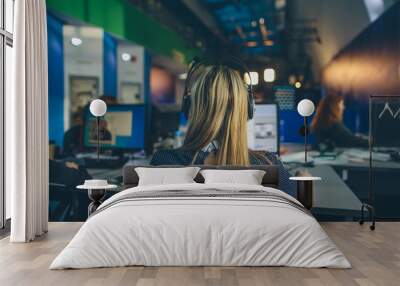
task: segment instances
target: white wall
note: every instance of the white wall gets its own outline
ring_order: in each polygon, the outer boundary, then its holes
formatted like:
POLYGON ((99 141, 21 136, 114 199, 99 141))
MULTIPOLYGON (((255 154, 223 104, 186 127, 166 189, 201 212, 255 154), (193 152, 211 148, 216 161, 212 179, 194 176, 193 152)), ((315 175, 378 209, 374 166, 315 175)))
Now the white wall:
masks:
POLYGON ((99 95, 103 95, 103 29, 92 27, 81 27, 65 25, 63 28, 64 46, 64 115, 64 130, 67 130, 70 126, 70 87, 69 80, 71 75, 78 76, 85 76, 98 77, 98 83, 99 95), (77 37, 83 40, 81 46, 75 46, 71 44, 71 37, 77 37))
POLYGON ((144 97, 145 92, 144 81, 144 48, 140 46, 136 45, 123 44, 119 44, 117 50, 117 56, 118 60, 117 65, 117 85, 118 97, 121 97, 121 87, 122 83, 127 83, 140 84, 141 88, 141 93, 140 91, 141 98, 133 103, 144 103, 144 97), (121 55, 123 53, 127 53, 131 55, 132 60, 127 62, 122 60, 121 55))

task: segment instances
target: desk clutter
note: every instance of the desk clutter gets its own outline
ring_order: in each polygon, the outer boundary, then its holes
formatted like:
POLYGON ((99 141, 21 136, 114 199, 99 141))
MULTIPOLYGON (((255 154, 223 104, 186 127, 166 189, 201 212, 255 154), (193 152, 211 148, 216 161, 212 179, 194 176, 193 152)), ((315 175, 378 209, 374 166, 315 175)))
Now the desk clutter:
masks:
MULTIPOLYGON (((351 197, 354 202, 350 207, 353 212, 352 216, 354 220, 361 218, 361 224, 364 220, 362 216, 367 214, 367 211, 372 212, 371 217, 375 214, 378 220, 392 220, 400 218, 400 212, 398 208, 399 195, 397 191, 399 182, 400 170, 399 153, 398 148, 375 147, 371 153, 371 163, 370 160, 370 153, 368 149, 348 148, 338 148, 333 152, 328 152, 322 153, 314 150, 308 152, 309 160, 315 166, 309 170, 312 175, 320 175, 325 179, 321 183, 320 188, 328 190, 335 195, 317 190, 318 204, 323 206, 323 212, 326 213, 326 201, 331 208, 330 202, 335 201, 338 209, 344 209, 342 201, 347 200, 351 197), (326 180, 327 174, 318 173, 323 165, 331 169, 337 174, 337 178, 334 183, 333 178, 326 180), (369 202, 363 205, 362 202, 369 202)), ((293 152, 280 157, 290 170, 294 170, 301 167, 303 160, 304 152, 293 152)), ((332 211, 326 216, 328 220, 334 218, 330 215, 336 211, 332 211)), ((371 225, 372 230, 375 225, 371 225)), ((335 213, 342 213, 338 211, 335 213)))
MULTIPOLYGON (((338 148, 336 152, 330 152, 322 153, 318 151, 308 151, 309 160, 316 165, 321 165, 325 164, 334 165, 356 164, 367 165, 369 164, 369 160, 370 152, 365 149, 349 148, 351 149, 343 149, 338 148)), ((383 151, 372 151, 372 160, 378 162, 382 162, 393 163, 389 166, 400 168, 400 163, 397 163, 399 157, 398 152, 392 149, 388 149, 383 151)), ((280 157, 284 163, 301 163, 304 159, 304 152, 295 152, 280 157)))

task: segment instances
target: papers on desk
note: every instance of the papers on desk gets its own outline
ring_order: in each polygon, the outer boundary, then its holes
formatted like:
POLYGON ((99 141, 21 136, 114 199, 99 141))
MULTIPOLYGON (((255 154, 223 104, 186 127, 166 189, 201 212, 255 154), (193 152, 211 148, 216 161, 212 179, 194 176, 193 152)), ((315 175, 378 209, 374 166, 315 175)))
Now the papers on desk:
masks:
MULTIPOLYGON (((78 153, 76 156, 77 159, 97 159, 97 153, 78 153)), ((119 158, 119 156, 113 155, 100 154, 99 157, 100 160, 118 160, 119 158)))
POLYGON ((374 152, 372 154, 372 159, 376 161, 378 161, 387 162, 391 160, 391 156, 390 154, 374 152))
POLYGON ((286 154, 281 156, 281 160, 286 163, 297 163, 304 162, 304 158, 305 158, 304 152, 293 152, 295 153, 286 154))
MULTIPOLYGON (((335 157, 321 157, 317 151, 309 151, 308 154, 308 161, 313 163, 317 165, 332 164, 332 163, 335 159, 335 157)), ((305 159, 304 151, 300 152, 296 152, 288 154, 286 154, 282 156, 281 157, 282 162, 287 163, 304 163, 305 159)))
MULTIPOLYGON (((364 163, 368 162, 369 158, 369 151, 361 149, 347 149, 340 154, 335 157, 331 156, 320 156, 320 153, 316 151, 312 151, 308 152, 309 160, 310 161, 314 162, 315 165, 337 165, 346 164, 351 162, 356 163, 364 163)), ((294 152, 296 153, 286 154, 281 156, 281 160, 285 163, 304 163, 304 152, 294 152)), ((377 152, 373 152, 372 157, 374 161, 387 162, 391 160, 390 154, 383 153, 377 152)))
POLYGON ((322 156, 314 158, 313 157, 314 164, 317 165, 331 165, 338 161, 337 157, 327 157, 322 156))
MULTIPOLYGON (((366 161, 369 160, 370 154, 371 153, 367 150, 357 149, 348 149, 343 152, 343 155, 347 155, 349 158, 349 160, 353 159, 357 159, 362 161, 366 161)), ((372 152, 372 158, 374 161, 378 161, 387 162, 391 160, 390 154, 376 152, 372 152)))

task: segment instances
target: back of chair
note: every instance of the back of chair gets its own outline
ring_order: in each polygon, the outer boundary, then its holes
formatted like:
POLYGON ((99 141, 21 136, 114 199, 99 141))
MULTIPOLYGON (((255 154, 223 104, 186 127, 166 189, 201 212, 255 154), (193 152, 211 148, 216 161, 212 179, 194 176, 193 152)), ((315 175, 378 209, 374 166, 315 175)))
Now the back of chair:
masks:
MULTIPOLYGON (((279 182, 279 170, 278 166, 274 165, 265 165, 243 166, 234 166, 228 165, 224 166, 206 165, 193 165, 200 168, 203 170, 206 169, 231 170, 262 170, 266 172, 262 180, 262 185, 268 187, 278 188, 279 182)), ((137 186, 139 181, 138 175, 134 169, 138 167, 153 168, 179 168, 188 167, 183 165, 175 166, 170 165, 160 166, 142 166, 128 165, 123 168, 123 179, 124 189, 137 186)), ((204 179, 200 173, 193 179, 198 183, 204 183, 204 179)))

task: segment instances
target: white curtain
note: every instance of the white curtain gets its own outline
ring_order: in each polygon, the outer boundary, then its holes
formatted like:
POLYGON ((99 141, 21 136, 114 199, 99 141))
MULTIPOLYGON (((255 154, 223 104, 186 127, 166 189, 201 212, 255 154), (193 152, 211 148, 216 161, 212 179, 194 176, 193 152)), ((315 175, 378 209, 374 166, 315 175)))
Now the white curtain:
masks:
POLYGON ((46 232, 48 228, 48 103, 47 40, 46 5, 44 0, 17 0, 15 4, 14 33, 14 54, 13 91, 12 97, 6 98, 6 187, 11 188, 11 233, 10 242, 26 242, 30 241, 46 232))

